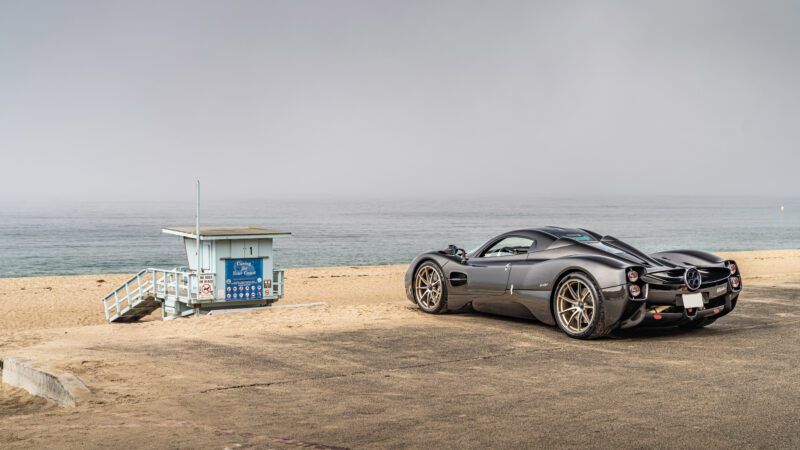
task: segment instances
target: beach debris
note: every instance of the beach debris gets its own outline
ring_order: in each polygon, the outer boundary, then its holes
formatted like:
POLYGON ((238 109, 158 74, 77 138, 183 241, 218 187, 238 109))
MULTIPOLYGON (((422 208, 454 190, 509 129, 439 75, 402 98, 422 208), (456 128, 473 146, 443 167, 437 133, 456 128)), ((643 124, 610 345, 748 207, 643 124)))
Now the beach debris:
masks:
MULTIPOLYGON (((317 302, 300 304, 276 305, 271 305, 265 309, 276 309, 301 308, 323 306, 327 305, 327 302, 321 301, 317 302)), ((233 313, 250 312, 256 309, 264 309, 259 307, 253 307, 249 308, 242 308, 222 309, 211 310, 206 314, 210 316, 215 316, 233 313)))
POLYGON ((300 304, 276 305, 272 305, 268 308, 270 309, 293 308, 302 308, 307 307, 324 306, 328 304, 324 301, 319 301, 317 302, 308 303, 300 304))
POLYGON ((99 279, 95 281, 97 282, 95 283, 104 283, 107 281, 103 279, 99 279))

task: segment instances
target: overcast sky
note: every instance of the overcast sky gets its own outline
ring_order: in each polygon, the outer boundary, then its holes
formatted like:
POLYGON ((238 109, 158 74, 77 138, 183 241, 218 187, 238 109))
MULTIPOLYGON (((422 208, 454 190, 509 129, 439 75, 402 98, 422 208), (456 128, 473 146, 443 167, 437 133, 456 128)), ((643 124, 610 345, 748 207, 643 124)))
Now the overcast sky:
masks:
POLYGON ((758 1, 547 1, 195 1, 0 1, 0 200, 70 199, 74 200, 155 199, 166 193, 191 196, 194 178, 201 177, 207 197, 376 197, 522 194, 526 195, 635 193, 800 196, 800 2, 758 1))

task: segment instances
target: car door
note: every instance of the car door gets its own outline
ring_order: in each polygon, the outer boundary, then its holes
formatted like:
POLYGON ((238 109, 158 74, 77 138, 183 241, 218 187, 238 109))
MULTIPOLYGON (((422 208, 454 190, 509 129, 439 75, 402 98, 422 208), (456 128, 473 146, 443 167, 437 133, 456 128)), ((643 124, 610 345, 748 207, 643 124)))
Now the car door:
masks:
POLYGON ((467 290, 469 295, 486 296, 495 296, 502 295, 507 288, 511 264, 515 261, 521 261, 519 256, 511 257, 483 258, 475 258, 470 261, 467 276, 467 290))
POLYGON ((507 288, 512 265, 516 263, 522 263, 527 259, 528 250, 533 243, 532 239, 521 236, 506 236, 488 245, 477 255, 469 259, 467 269, 467 293, 475 298, 500 296, 504 294, 507 288))

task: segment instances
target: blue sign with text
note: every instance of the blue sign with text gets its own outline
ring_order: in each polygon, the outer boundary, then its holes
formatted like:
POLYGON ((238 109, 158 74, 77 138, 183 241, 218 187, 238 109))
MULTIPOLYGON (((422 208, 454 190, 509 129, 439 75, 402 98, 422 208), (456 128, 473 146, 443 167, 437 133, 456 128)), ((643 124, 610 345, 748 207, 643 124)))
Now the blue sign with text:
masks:
POLYGON ((250 300, 263 298, 263 259, 232 259, 226 261, 225 292, 225 300, 250 300))

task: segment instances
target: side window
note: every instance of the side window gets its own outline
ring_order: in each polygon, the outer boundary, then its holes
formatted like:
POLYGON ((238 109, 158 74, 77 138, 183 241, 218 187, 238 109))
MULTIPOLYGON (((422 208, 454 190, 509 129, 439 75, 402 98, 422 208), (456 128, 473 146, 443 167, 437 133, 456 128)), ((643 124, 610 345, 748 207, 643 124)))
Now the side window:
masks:
POLYGON ((515 255, 526 254, 533 245, 535 245, 535 240, 523 237, 511 236, 503 239, 493 245, 480 256, 485 257, 514 256, 515 255))

